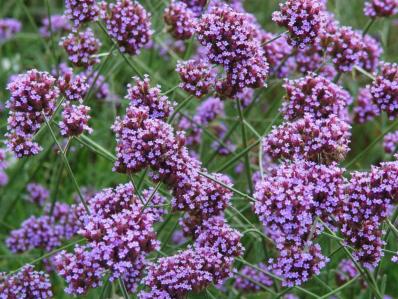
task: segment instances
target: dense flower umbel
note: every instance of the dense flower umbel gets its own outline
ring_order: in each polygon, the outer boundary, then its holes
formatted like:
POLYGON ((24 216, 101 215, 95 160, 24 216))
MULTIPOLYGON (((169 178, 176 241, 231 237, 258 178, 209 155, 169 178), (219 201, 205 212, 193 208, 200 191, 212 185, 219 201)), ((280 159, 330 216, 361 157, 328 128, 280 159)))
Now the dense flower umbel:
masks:
POLYGON ((81 24, 97 20, 100 13, 100 9, 96 1, 97 0, 65 0, 65 14, 68 19, 72 22, 75 28, 79 28, 81 24))
POLYGON ((332 114, 339 116, 343 115, 347 108, 347 107, 352 101, 350 94, 339 86, 333 83, 324 77, 312 75, 310 75, 296 80, 287 80, 284 85, 286 92, 285 102, 283 103, 282 112, 286 120, 293 120, 304 117, 306 113, 310 114, 317 119, 329 117, 332 114))
POLYGON ((396 152, 398 147, 398 131, 396 131, 385 135, 384 140, 384 151, 387 153, 392 154, 396 152))
POLYGON ((215 97, 209 97, 197 107, 196 112, 194 118, 196 120, 202 125, 206 125, 215 120, 216 118, 224 113, 224 102, 219 99, 221 98, 215 97))
POLYGON ((7 40, 11 38, 17 33, 21 30, 22 25, 21 24, 18 20, 9 18, 4 18, 6 19, 0 19, 0 42, 6 41, 7 40))
POLYGON ((349 146, 351 134, 349 125, 334 114, 324 119, 316 119, 309 114, 305 114, 303 118, 297 120, 291 123, 287 122, 278 127, 274 128, 269 135, 264 138, 263 145, 264 152, 271 156, 274 159, 287 159, 291 160, 298 159, 303 159, 329 164, 335 161, 342 161, 349 150, 349 146))
POLYGON ((324 5, 317 0, 287 0, 285 4, 280 4, 280 11, 274 12, 272 18, 278 25, 286 27, 289 32, 289 42, 292 46, 299 47, 303 47, 313 42, 317 37, 322 28, 325 17, 323 12, 324 10, 324 5))
MULTIPOLYGON (((324 221, 329 222, 344 197, 344 185, 343 170, 336 166, 335 164, 327 166, 305 161, 297 161, 293 164, 285 163, 277 167, 270 169, 270 174, 256 185, 254 210, 267 229, 274 232, 275 240, 277 246, 280 250, 291 245, 304 247, 311 232, 311 228, 316 216, 320 217, 324 221)), ((313 237, 317 235, 315 230, 313 237)))
POLYGON ((61 92, 61 94, 65 97, 67 101, 74 102, 82 102, 90 86, 85 82, 87 81, 85 76, 80 74, 81 75, 75 75, 71 72, 62 72, 57 80, 57 85, 61 92))
MULTIPOLYGON (((196 16, 199 16, 203 11, 209 1, 205 0, 180 0, 183 2, 194 12, 196 16)), ((211 2, 210 4, 212 4, 211 2)))
POLYGON ((42 206, 49 197, 49 191, 43 186, 39 184, 35 183, 31 183, 27 185, 26 189, 28 193, 27 195, 27 199, 28 201, 37 205, 42 206))
POLYGON ((352 71, 353 67, 361 62, 363 58, 364 54, 364 41, 362 37, 361 32, 355 31, 350 27, 343 26, 338 28, 335 34, 329 36, 329 43, 326 48, 327 53, 332 59, 333 64, 338 72, 348 72, 352 71))
POLYGON ((24 74, 18 75, 13 81, 8 84, 7 88, 10 92, 11 96, 6 105, 10 110, 8 121, 7 146, 19 158, 38 154, 41 150, 41 146, 32 140, 34 135, 38 130, 44 121, 42 114, 49 116, 52 114, 55 108, 56 100, 59 94, 59 90, 54 86, 55 80, 50 74, 33 69, 24 74))
POLYGON ((202 60, 196 60, 192 60, 184 61, 177 64, 176 70, 179 74, 181 79, 180 87, 187 92, 199 98, 209 93, 211 88, 214 86, 215 82, 216 73, 212 66, 206 62, 202 60))
POLYGON ((197 20, 193 11, 188 7, 186 3, 179 1, 172 0, 164 12, 164 17, 165 23, 169 26, 168 30, 172 36, 176 39, 183 40, 191 38, 195 32, 197 20))
POLYGON ((35 271, 33 266, 28 264, 16 273, 8 276, 5 274, 0 273, 0 298, 9 299, 40 299, 53 298, 53 294, 50 280, 49 275, 43 272, 35 271))
POLYGON ((366 35, 363 39, 364 46, 363 50, 363 54, 360 59, 359 64, 362 68, 371 73, 373 73, 377 71, 377 66, 378 68, 380 58, 383 52, 381 45, 378 40, 369 35, 366 35))
POLYGON ((318 275, 320 271, 326 264, 329 260, 328 258, 322 255, 321 249, 318 244, 312 244, 303 249, 294 246, 287 248, 281 250, 279 255, 275 260, 271 259, 270 262, 272 264, 271 268, 275 274, 283 278, 282 285, 284 286, 291 287, 299 285, 307 281, 314 275, 318 275))
POLYGON ((216 90, 222 95, 228 97, 232 97, 246 87, 257 88, 263 86, 268 72, 268 67, 260 41, 258 31, 256 26, 251 20, 248 14, 235 11, 230 7, 226 5, 219 5, 213 7, 210 12, 203 15, 197 27, 197 37, 202 46, 208 48, 207 57, 211 63, 223 66, 225 70, 225 76, 217 83, 216 90))
POLYGON ((355 122, 360 123, 364 123, 370 121, 380 114, 380 110, 379 108, 373 101, 372 95, 369 87, 365 87, 360 89, 357 96, 356 106, 354 108, 354 118, 355 122))
POLYGON ((359 273, 353 261, 349 259, 344 259, 339 263, 338 268, 336 274, 336 280, 338 285, 342 285, 349 281, 358 275, 359 275, 359 273))
POLYGON ((73 208, 72 208, 66 204, 57 203, 54 209, 52 217, 49 212, 50 208, 46 208, 46 212, 43 216, 37 217, 32 216, 22 223, 21 228, 11 231, 10 235, 6 240, 7 247, 13 252, 23 252, 34 249, 42 249, 48 252, 61 245, 61 240, 68 239, 75 235, 81 223, 75 217, 73 208))
POLYGON ((366 16, 374 18, 379 17, 386 17, 394 15, 398 12, 398 1, 396 0, 368 0, 365 4, 364 9, 364 13, 366 16))
POLYGON ((73 64, 77 66, 86 68, 100 62, 99 61, 99 58, 94 56, 98 51, 101 46, 101 42, 95 37, 93 32, 89 27, 84 31, 80 31, 76 33, 71 33, 65 37, 60 41, 60 45, 64 48, 68 55, 70 60, 73 64))
POLYGON ((364 266, 370 269, 375 268, 383 255, 382 250, 383 243, 382 238, 382 232, 380 228, 381 223, 390 215, 392 203, 396 203, 398 196, 397 188, 398 184, 398 169, 397 162, 389 162, 387 163, 382 163, 380 167, 372 167, 371 172, 354 172, 346 189, 346 196, 337 218, 342 233, 347 244, 354 248, 353 257, 364 266))
POLYGON ((62 121, 59 121, 60 133, 63 137, 67 137, 78 136, 85 131, 90 134, 92 133, 92 128, 88 126, 88 122, 91 118, 89 114, 90 110, 90 107, 83 105, 75 105, 65 104, 62 113, 62 121))
POLYGON ((106 27, 110 36, 115 39, 118 44, 121 51, 133 55, 139 54, 141 49, 150 42, 152 33, 150 15, 137 1, 128 0, 118 1, 115 3, 110 3, 105 17, 106 27))
POLYGON ((76 246, 73 253, 67 253, 66 251, 62 251, 54 257, 54 262, 57 273, 66 280, 67 284, 68 284, 64 291, 69 294, 81 295, 86 293, 91 288, 99 287, 102 283, 102 279, 105 272, 105 269, 101 266, 100 257, 96 249, 88 250, 84 247, 76 246))
POLYGON ((151 87, 150 82, 149 76, 145 74, 144 79, 137 78, 139 77, 134 77, 135 85, 128 84, 128 93, 126 97, 134 107, 147 107, 148 109, 149 117, 152 118, 160 119, 165 121, 173 111, 173 108, 171 104, 168 100, 167 96, 162 96, 161 93, 160 86, 151 87))
POLYGON ((382 111, 386 112, 390 119, 395 119, 398 115, 398 64, 392 63, 383 63, 381 66, 381 72, 376 78, 370 86, 370 92, 372 96, 374 102, 378 107, 382 111))
POLYGON ((273 279, 262 271, 268 271, 268 267, 263 263, 260 263, 255 266, 263 270, 261 271, 249 266, 244 266, 236 276, 234 284, 234 288, 239 291, 243 293, 253 293, 261 291, 262 289, 258 284, 268 287, 273 286, 273 279), (256 283, 253 282, 258 282, 256 283))
POLYGON ((53 34, 59 33, 63 34, 68 32, 72 30, 72 28, 67 18, 63 15, 52 15, 50 18, 46 17, 42 19, 42 25, 39 30, 40 33, 42 37, 48 38, 53 34), (51 29, 50 26, 50 21, 51 23, 51 29))

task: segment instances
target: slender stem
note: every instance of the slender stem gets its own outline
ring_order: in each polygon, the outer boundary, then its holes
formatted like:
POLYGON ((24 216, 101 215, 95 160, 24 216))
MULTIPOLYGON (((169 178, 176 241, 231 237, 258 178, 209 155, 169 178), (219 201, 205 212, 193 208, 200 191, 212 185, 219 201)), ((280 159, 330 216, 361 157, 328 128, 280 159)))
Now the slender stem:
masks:
POLYGON ((364 37, 368 32, 374 23, 375 23, 376 19, 377 18, 371 18, 366 25, 363 31, 362 36, 364 37))
POLYGON ((376 79, 375 76, 374 76, 370 73, 363 69, 362 67, 358 66, 354 66, 355 69, 366 76, 366 77, 370 78, 373 82, 376 79))
POLYGON ((186 98, 180 103, 178 104, 173 113, 169 118, 168 123, 172 123, 180 110, 184 108, 190 101, 190 100, 194 97, 191 95, 186 98))
POLYGON ((261 44, 261 46, 265 46, 272 43, 273 42, 277 40, 283 36, 284 35, 290 32, 287 30, 277 35, 271 39, 261 44))
POLYGON ((119 278, 118 280, 120 289, 124 298, 125 299, 129 299, 129 295, 128 294, 127 289, 124 282, 122 278, 119 278))
POLYGON ((331 296, 336 294, 346 288, 352 284, 357 281, 360 276, 361 275, 357 275, 357 276, 347 282, 339 287, 324 295, 319 298, 322 299, 326 299, 331 297, 331 296))

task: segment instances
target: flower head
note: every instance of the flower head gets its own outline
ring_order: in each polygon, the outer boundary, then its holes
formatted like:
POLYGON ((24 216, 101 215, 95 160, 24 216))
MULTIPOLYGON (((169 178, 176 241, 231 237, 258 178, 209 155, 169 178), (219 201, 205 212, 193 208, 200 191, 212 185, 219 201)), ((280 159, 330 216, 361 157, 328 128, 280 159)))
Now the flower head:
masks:
POLYGON ((78 28, 84 23, 95 21, 97 20, 100 12, 100 9, 96 1, 97 0, 65 0, 65 14, 68 19, 72 22, 75 28, 78 28))
POLYGON ((187 4, 181 1, 172 0, 164 12, 164 18, 165 22, 169 27, 169 31, 175 39, 184 40, 191 38, 195 32, 196 26, 196 18, 194 13, 187 5, 187 4))

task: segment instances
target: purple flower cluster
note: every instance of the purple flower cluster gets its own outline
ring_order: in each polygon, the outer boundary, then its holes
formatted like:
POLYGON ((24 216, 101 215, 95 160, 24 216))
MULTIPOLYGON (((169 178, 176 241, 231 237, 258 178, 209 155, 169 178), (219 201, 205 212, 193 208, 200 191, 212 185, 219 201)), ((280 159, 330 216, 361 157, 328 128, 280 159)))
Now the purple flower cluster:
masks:
POLYGON ((276 274, 284 277, 284 284, 289 286, 301 284, 322 268, 327 260, 321 253, 318 245, 313 244, 313 239, 320 233, 320 228, 315 222, 316 217, 320 217, 324 221, 328 223, 332 221, 331 216, 337 212, 340 203, 344 197, 344 185, 343 170, 334 164, 327 166, 305 161, 297 161, 291 164, 285 163, 270 170, 270 174, 256 185, 254 211, 262 222, 279 250, 279 255, 276 261, 272 260, 272 267, 276 274))
POLYGON ((332 114, 337 116, 341 116, 345 114, 347 107, 352 101, 350 94, 341 87, 333 83, 329 80, 320 76, 309 75, 305 77, 295 80, 289 80, 285 82, 284 86, 286 93, 285 101, 282 106, 282 112, 286 120, 294 120, 303 117, 307 113, 318 119, 322 118, 326 118, 332 114))
POLYGON ((7 108, 10 109, 8 121, 7 144, 8 148, 19 158, 26 156, 30 156, 38 154, 41 150, 40 145, 33 141, 34 135, 39 129, 41 124, 44 122, 43 114, 47 117, 51 115, 55 108, 56 100, 59 94, 59 90, 55 85, 55 79, 50 74, 33 69, 23 74, 17 76, 13 81, 8 84, 7 88, 10 92, 11 96, 7 103, 7 108))
POLYGON ((88 242, 84 247, 75 247, 74 253, 70 254, 64 252, 56 257, 56 266, 60 275, 64 277, 68 283, 67 292, 73 294, 84 294, 89 288, 98 286, 106 272, 110 272, 110 281, 120 278, 124 280, 129 291, 133 292, 141 275, 141 271, 144 267, 146 255, 159 247, 159 243, 156 239, 156 234, 152 226, 162 212, 152 208, 144 211, 143 206, 136 195, 132 183, 119 185, 113 189, 104 189, 88 200, 90 215, 84 213, 81 208, 81 217, 84 223, 78 233, 86 238, 88 242))
POLYGON ((369 87, 372 97, 373 101, 381 111, 385 111, 391 120, 398 116, 398 64, 394 63, 381 63, 381 71, 380 73, 369 87))
POLYGON ((221 143, 219 140, 224 140, 228 130, 225 124, 223 123, 219 123, 212 126, 212 130, 214 131, 215 136, 217 136, 218 140, 214 140, 211 145, 213 149, 217 151, 219 155, 226 156, 232 153, 236 150, 236 146, 232 141, 228 139, 221 143))
POLYGON ((30 202, 35 204, 39 206, 43 206, 45 202, 49 197, 49 191, 43 186, 39 184, 35 183, 31 183, 27 185, 26 189, 28 193, 27 196, 27 200, 30 202))
POLYGON ((167 96, 161 95, 160 86, 151 87, 149 76, 145 75, 143 80, 137 77, 132 78, 135 80, 135 85, 128 84, 128 93, 126 97, 130 102, 132 106, 139 107, 147 107, 150 118, 154 118, 158 119, 165 120, 172 114, 173 110, 172 106, 168 100, 167 96))
POLYGON ((217 82, 216 87, 217 92, 226 97, 232 97, 247 87, 254 88, 262 87, 268 74, 268 67, 260 41, 257 27, 252 21, 249 15, 245 13, 235 11, 230 6, 224 5, 219 5, 212 8, 209 13, 204 14, 198 24, 196 33, 200 44, 208 49, 207 58, 212 63, 224 67, 225 72, 225 76, 217 82))
MULTIPOLYGON (((136 55, 140 53, 140 49, 147 45, 150 42, 152 33, 150 15, 143 7, 143 6, 136 1, 128 0, 119 0, 114 3, 109 4, 107 14, 104 17, 106 23, 106 27, 109 34, 118 44, 121 51, 132 55, 136 55)), ((104 10, 107 10, 106 3, 105 5, 104 10)))
POLYGON ((371 73, 373 73, 377 71, 377 67, 379 66, 380 58, 383 52, 383 50, 380 43, 376 39, 369 35, 366 35, 363 39, 364 46, 363 49, 363 53, 359 61, 359 66, 360 66, 367 71, 371 73))
POLYGON ((3 42, 13 37, 16 33, 20 32, 22 26, 20 22, 18 20, 9 18, 4 18, 6 19, 0 19, 0 42, 3 42))
POLYGON ((69 102, 82 102, 87 93, 89 86, 86 82, 86 77, 83 75, 74 75, 71 68, 70 71, 62 72, 57 80, 57 85, 61 93, 65 98, 69 102))
MULTIPOLYGON (((183 2, 194 12, 196 16, 199 16, 203 11, 209 1, 205 0, 180 0, 183 2)), ((210 5, 213 3, 209 3, 210 5)))
POLYGON ((8 276, 6 274, 0 273, 0 297, 5 299, 22 298, 31 298, 40 299, 53 298, 53 294, 50 280, 49 275, 43 272, 35 271, 33 266, 28 264, 16 273, 8 276))
POLYGON ((89 27, 84 31, 80 31, 75 33, 71 33, 65 37, 61 39, 60 44, 65 50, 69 57, 69 59, 75 66, 87 68, 95 64, 99 63, 99 58, 94 56, 98 51, 101 46, 101 42, 95 37, 93 32, 89 27))
POLYGON ((176 39, 181 40, 185 40, 191 38, 195 32, 196 26, 197 21, 194 12, 184 2, 172 0, 164 12, 164 19, 165 23, 169 26, 168 30, 172 36, 176 39))
POLYGON ((364 14, 369 17, 375 18, 378 17, 388 17, 394 15, 398 13, 398 1, 396 0, 367 0, 369 1, 365 2, 364 9, 364 14))
POLYGON ((280 11, 274 12, 272 18, 278 25, 286 27, 288 30, 290 35, 289 42, 292 46, 302 48, 305 46, 314 42, 319 34, 323 30, 325 16, 324 13, 324 6, 319 0, 287 0, 285 4, 280 4, 280 11))
POLYGON ((384 150, 386 153, 393 154, 397 151, 398 147, 398 131, 396 131, 385 135, 384 140, 384 150))
POLYGON ((148 269, 148 274, 144 281, 147 286, 152 289, 148 292, 140 292, 139 299, 160 298, 183 298, 189 292, 199 292, 203 290, 212 283, 216 284, 220 284, 231 275, 231 269, 234 257, 239 256, 242 252, 242 247, 240 243, 240 234, 235 230, 229 227, 222 217, 214 217, 205 222, 196 232, 197 238, 193 246, 172 256, 159 259, 156 264, 151 264, 148 269))
POLYGON ((104 76, 95 71, 90 70, 86 70, 79 74, 87 78, 87 82, 88 86, 93 86, 93 92, 91 96, 94 96, 96 99, 101 100, 106 100, 110 94, 109 85, 105 80, 104 76))
POLYGON ((65 0, 65 15, 73 24, 75 28, 79 28, 81 24, 97 20, 100 13, 100 8, 95 0, 65 0))
POLYGON ((365 45, 362 36, 361 32, 354 30, 350 27, 343 26, 338 28, 334 34, 328 36, 329 42, 326 48, 327 53, 331 58, 335 67, 338 72, 348 72, 352 71, 353 67, 360 64, 363 59, 371 61, 370 52, 370 47, 368 50, 367 58, 363 58, 365 45))
POLYGON ((89 114, 90 110, 90 107, 83 105, 73 105, 65 104, 62 113, 62 120, 59 122, 60 132, 63 137, 79 136, 85 131, 90 134, 93 132, 92 128, 88 126, 88 122, 91 118, 89 114))
POLYGON ((305 114, 304 117, 292 122, 287 122, 278 127, 274 128, 272 132, 263 139, 263 150, 274 159, 286 159, 290 160, 301 159, 318 162, 326 164, 342 161, 345 157, 349 150, 349 146, 351 134, 349 125, 334 114, 324 119, 317 119, 309 114, 305 114))
POLYGON ((61 245, 62 240, 68 240, 74 235, 75 235, 80 225, 79 221, 75 216, 73 208, 66 204, 61 203, 57 203, 54 208, 53 215, 50 215, 50 209, 46 208, 46 213, 42 216, 38 217, 32 216, 23 222, 20 228, 11 231, 10 235, 6 240, 7 247, 13 252, 23 252, 35 249, 42 249, 48 252, 61 245))
POLYGON ((64 34, 72 30, 72 28, 67 18, 63 15, 52 15, 50 18, 46 17, 42 19, 42 25, 39 29, 40 35, 45 38, 48 38, 53 34, 59 33, 64 34))
POLYGON ((5 171, 5 170, 8 166, 8 164, 6 160, 7 158, 7 154, 5 149, 1 149, 0 147, 0 187, 5 186, 8 182, 8 177, 5 171))
POLYGON ((211 88, 215 85, 216 73, 212 66, 203 60, 197 60, 193 59, 193 60, 184 61, 177 64, 176 70, 179 74, 181 79, 180 87, 187 92, 199 98, 209 94, 211 88))
POLYGON ((398 171, 397 162, 382 163, 380 167, 372 167, 371 172, 354 172, 346 188, 346 195, 339 212, 337 216, 337 220, 346 243, 354 249, 353 257, 365 267, 371 269, 375 268, 383 255, 382 250, 384 243, 382 239, 381 223, 390 215, 391 209, 391 204, 396 203, 398 198, 398 171))
POLYGON ((262 290, 259 284, 264 286, 269 287, 273 285, 273 281, 271 277, 263 272, 268 271, 268 267, 263 263, 260 263, 255 266, 264 271, 261 271, 249 266, 244 266, 240 272, 236 274, 236 279, 234 284, 234 288, 239 291, 243 293, 254 293, 258 292, 262 290), (258 282, 256 283, 253 282, 258 282))
MULTIPOLYGON (((353 261, 349 259, 344 259, 339 263, 338 267, 335 278, 336 278, 336 281, 339 286, 344 284, 359 275, 359 272, 356 267, 353 261)), ((363 284, 365 282, 361 281, 362 285, 363 284)))
POLYGON ((360 89, 357 96, 356 106, 354 108, 354 121, 358 123, 364 123, 370 121, 381 113, 379 108, 373 101, 372 95, 369 87, 365 87, 360 89))

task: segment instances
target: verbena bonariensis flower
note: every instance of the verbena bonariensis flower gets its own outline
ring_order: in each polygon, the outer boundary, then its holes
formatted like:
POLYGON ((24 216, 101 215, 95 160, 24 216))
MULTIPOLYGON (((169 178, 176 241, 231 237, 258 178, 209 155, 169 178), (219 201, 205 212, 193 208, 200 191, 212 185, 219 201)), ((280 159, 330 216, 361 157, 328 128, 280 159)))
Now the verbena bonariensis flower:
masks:
POLYGON ((384 140, 384 150, 386 153, 393 154, 397 151, 398 145, 398 131, 396 131, 385 135, 384 140))
POLYGON ((359 66, 360 66, 367 71, 371 73, 373 73, 377 71, 377 67, 379 66, 379 61, 381 56, 383 52, 383 48, 382 48, 380 43, 376 39, 369 35, 366 35, 363 39, 364 46, 363 50, 363 54, 361 58, 360 57, 359 66))
POLYGON ((115 3, 109 4, 107 12, 105 16, 106 27, 110 36, 115 39, 118 44, 121 51, 132 55, 136 55, 140 53, 140 50, 150 42, 152 33, 151 26, 150 14, 145 10, 143 6, 136 1, 126 0, 121 1, 119 0, 115 3))
POLYGON ((3 42, 11 38, 17 33, 21 30, 22 25, 21 24, 18 20, 9 18, 4 18, 6 19, 0 19, 0 42, 3 42))
POLYGON ((187 92, 199 98, 203 97, 205 95, 209 94, 211 88, 214 86, 215 82, 216 73, 212 66, 203 60, 194 60, 183 61, 178 63, 176 69, 177 73, 179 73, 181 80, 180 87, 187 92))
POLYGON ((398 64, 394 63, 381 63, 381 71, 380 73, 369 87, 372 97, 373 101, 378 107, 382 111, 386 112, 390 119, 393 119, 398 116, 398 64))
POLYGON ((5 186, 8 182, 8 177, 5 171, 5 170, 8 166, 8 164, 6 160, 7 158, 6 150, 0 148, 0 187, 5 186))
POLYGON ((225 156, 230 154, 234 152, 236 150, 236 146, 230 139, 224 140, 228 131, 228 129, 224 123, 219 123, 217 124, 216 124, 211 127, 212 131, 214 131, 215 136, 217 136, 219 140, 214 140, 211 145, 212 148, 217 151, 219 155, 225 156))
POLYGON ((66 204, 57 203, 54 208, 53 215, 50 215, 50 209, 46 207, 46 212, 43 216, 37 217, 32 216, 23 222, 20 228, 11 231, 10 235, 6 240, 7 247, 13 252, 23 252, 34 249, 42 249, 48 252, 61 245, 62 240, 67 240, 74 236, 79 228, 80 224, 79 220, 75 216, 73 208, 66 204))
MULTIPOLYGON (((335 275, 336 281, 339 286, 344 284, 346 283, 360 274, 353 261, 349 259, 343 259, 339 264, 335 275)), ((361 281, 361 286, 366 287, 366 283, 362 280, 361 281)))
POLYGON ((272 168, 267 176, 256 185, 254 211, 267 229, 274 232, 276 237, 274 240, 278 249, 282 250, 293 245, 297 247, 304 247, 312 233, 312 237, 315 238, 318 230, 312 227, 317 216, 326 222, 330 222, 332 215, 336 213, 339 206, 344 198, 344 185, 343 170, 334 164, 328 166, 306 161, 297 161, 294 163, 284 163, 278 167, 272 168))
POLYGON ((168 25, 168 30, 172 36, 176 39, 181 40, 185 40, 191 38, 195 32, 197 20, 194 13, 187 5, 187 4, 181 1, 177 1, 173 0, 166 8, 163 15, 165 23, 168 25))
POLYGON ((211 63, 223 66, 225 70, 225 75, 216 85, 217 92, 226 97, 232 97, 246 87, 255 88, 262 87, 268 74, 268 67, 260 41, 257 26, 251 21, 249 16, 245 13, 234 11, 230 6, 224 5, 219 5, 212 8, 209 13, 204 14, 198 24, 196 33, 198 39, 202 46, 207 47, 207 57, 211 63))
POLYGON ((356 105, 353 110, 354 112, 354 121, 358 123, 364 123, 370 121, 380 114, 380 110, 378 106, 373 102, 372 94, 371 94, 369 86, 368 87, 362 88, 358 91, 356 105))
POLYGON ((325 18, 324 13, 324 6, 317 0, 287 0, 285 4, 280 4, 280 11, 274 12, 272 16, 273 21, 279 25, 287 28, 289 32, 289 43, 295 47, 303 47, 314 42, 317 37, 323 28, 323 23, 325 18))
POLYGON ((219 99, 221 98, 215 97, 210 97, 204 101, 197 107, 196 112, 193 120, 197 120, 201 125, 206 125, 215 120, 216 118, 224 113, 224 102, 219 99))
POLYGON ((284 87, 286 91, 285 101, 282 106, 282 112, 286 120, 293 120, 304 117, 305 114, 310 114, 317 119, 329 117, 332 114, 339 116, 343 115, 347 107, 352 101, 350 94, 338 85, 323 77, 312 74, 296 80, 289 80, 285 81, 284 87))
POLYGON ((81 26, 81 24, 97 20, 100 13, 100 9, 96 0, 65 0, 65 15, 73 24, 76 29, 81 26))
POLYGON ((59 94, 59 90, 55 86, 55 78, 45 72, 40 72, 34 69, 22 74, 18 75, 13 81, 8 84, 7 88, 10 92, 11 96, 6 105, 10 110, 8 121, 7 144, 8 148, 19 158, 38 154, 41 150, 40 145, 33 141, 34 134, 39 130, 40 126, 44 121, 43 114, 48 117, 52 114, 55 108, 56 100, 59 94))
POLYGON ((364 13, 366 16, 374 18, 379 17, 386 17, 394 15, 398 12, 398 1, 396 0, 367 0, 369 1, 365 2, 364 9, 364 13))
POLYGON ((185 145, 192 147, 196 145, 200 144, 202 137, 203 129, 199 126, 200 124, 198 117, 194 116, 194 117, 190 119, 190 118, 184 116, 180 118, 180 119, 177 126, 178 130, 180 130, 184 132, 185 136, 185 145))
POLYGON ((66 104, 63 108, 62 115, 62 119, 59 123, 60 133, 63 137, 67 137, 78 136, 82 134, 85 131, 90 134, 93 132, 92 128, 88 126, 88 123, 91 118, 89 114, 90 110, 90 107, 83 105, 74 105, 66 104))
POLYGON ((75 33, 71 33, 65 37, 61 39, 60 44, 65 50, 69 57, 69 59, 75 66, 87 68, 100 62, 99 58, 94 56, 98 51, 101 46, 101 42, 95 37, 93 32, 89 27, 84 31, 80 31, 75 33))
POLYGON ((151 87, 150 83, 150 79, 148 75, 145 75, 143 80, 137 77, 133 77, 135 85, 128 84, 128 93, 126 97, 134 107, 147 107, 148 109, 149 117, 152 118, 160 119, 165 121, 173 111, 173 108, 171 104, 168 100, 167 96, 161 95, 160 86, 151 87))
POLYGON ((0 273, 0 297, 5 299, 12 298, 40 299, 53 298, 52 288, 49 275, 44 272, 40 271, 35 271, 32 265, 27 264, 20 269, 17 273, 7 276, 4 274, 0 273))
POLYGON ((255 293, 260 291, 263 289, 258 285, 262 285, 268 287, 273 286, 273 281, 271 277, 263 272, 268 271, 268 267, 263 263, 260 263, 255 265, 264 271, 262 271, 261 271, 249 266, 245 266, 235 275, 236 277, 234 284, 234 288, 240 292, 245 293, 255 293))
POLYGON ((290 160, 299 159, 303 159, 329 164, 335 161, 338 162, 343 160, 350 149, 349 146, 351 134, 350 131, 350 125, 335 115, 331 115, 327 118, 323 119, 315 119, 311 114, 305 114, 303 118, 297 120, 291 123, 288 122, 274 128, 263 140, 263 150, 274 159, 286 159, 290 160))
POLYGON ((375 268, 383 255, 382 250, 384 243, 382 236, 381 223, 391 214, 391 204, 396 203, 398 196, 397 190, 398 176, 398 171, 397 162, 390 162, 386 163, 382 163, 380 167, 372 167, 371 172, 353 172, 350 181, 347 185, 345 200, 342 202, 341 209, 337 215, 337 220, 346 243, 354 249, 353 257, 365 267, 371 269, 375 268))
POLYGON ((70 72, 62 72, 57 80, 57 85, 61 93, 66 99, 67 101, 72 102, 82 102, 86 95, 89 88, 89 86, 86 82, 87 80, 85 76, 80 74, 78 75, 74 75, 70 72))
POLYGON ((59 33, 64 34, 72 30, 72 28, 67 18, 63 15, 52 15, 50 18, 46 17, 42 19, 42 25, 39 29, 40 35, 45 38, 50 38, 51 34, 55 34, 59 33), (51 26, 50 28, 50 24, 51 22, 51 26))
MULTIPOLYGON (((210 1, 204 0, 180 0, 183 2, 194 12, 196 16, 199 16, 201 14, 208 3, 210 1)), ((210 6, 213 3, 209 3, 210 6)))
POLYGON ((95 248, 91 250, 87 250, 86 247, 76 246, 73 253, 68 253, 64 251, 59 252, 54 258, 54 263, 58 274, 66 280, 67 286, 64 291, 69 294, 82 295, 86 293, 91 288, 99 287, 102 283, 102 280, 105 270, 101 265, 100 257, 98 252, 95 248))
POLYGON ((338 72, 348 72, 352 71, 353 67, 359 64, 364 55, 364 41, 360 32, 354 30, 350 27, 343 26, 338 28, 334 34, 329 36, 329 42, 326 48, 326 53, 330 56, 335 67, 338 72))
POLYGON ((246 108, 247 107, 253 102, 254 96, 254 90, 250 88, 246 88, 239 92, 234 96, 234 98, 239 100, 242 107, 242 108, 246 108))
POLYGON ((314 275, 318 275, 320 271, 326 264, 329 260, 328 258, 322 255, 321 249, 318 244, 311 244, 306 248, 302 249, 294 246, 282 249, 276 259, 270 259, 271 268, 275 274, 283 278, 282 285, 284 286, 291 287, 299 285, 307 281, 314 275))
POLYGON ((166 203, 166 199, 165 197, 160 195, 154 188, 150 188, 142 191, 142 196, 146 202, 144 203, 148 203, 148 206, 145 211, 152 214, 153 220, 155 222, 159 222, 163 221, 162 216, 166 214, 167 210, 163 207, 161 206, 166 203))
POLYGON ((33 203, 39 206, 42 206, 49 197, 49 191, 43 186, 39 184, 35 183, 31 183, 27 185, 26 189, 28 193, 27 196, 27 200, 32 203, 33 203))

